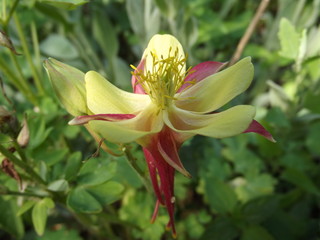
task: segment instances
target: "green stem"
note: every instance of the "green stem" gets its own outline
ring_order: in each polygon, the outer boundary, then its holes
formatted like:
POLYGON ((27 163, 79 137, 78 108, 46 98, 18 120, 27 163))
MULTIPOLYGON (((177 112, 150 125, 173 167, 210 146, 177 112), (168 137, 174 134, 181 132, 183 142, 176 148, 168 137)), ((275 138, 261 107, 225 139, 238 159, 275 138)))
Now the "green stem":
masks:
POLYGON ((2 18, 3 22, 4 29, 5 31, 5 24, 4 23, 6 19, 6 7, 7 3, 6 5, 6 0, 3 0, 2 5, 2 10, 3 20, 2 18))
POLYGON ((137 164, 137 160, 132 154, 129 148, 130 148, 127 144, 124 151, 127 158, 129 162, 131 167, 133 168, 140 178, 145 186, 147 190, 147 191, 152 192, 152 190, 149 179, 147 178, 145 174, 137 164))
POLYGON ((19 159, 2 145, 0 143, 0 152, 3 156, 7 158, 15 164, 21 168, 37 182, 45 185, 46 183, 28 164, 24 162, 19 159))
MULTIPOLYGON (((21 78, 17 78, 16 74, 14 74, 10 68, 9 68, 7 63, 4 62, 2 58, 0 58, 0 69, 3 73, 16 88, 21 92, 22 92, 27 99, 34 104, 38 103, 37 102, 37 100, 30 90, 28 85, 24 83, 24 79, 20 77, 21 78)), ((16 67, 18 66, 16 60, 15 56, 12 56, 13 63, 17 66, 16 67)), ((10 52, 10 54, 14 54, 12 53, 10 52)))
MULTIPOLYGON (((31 33, 33 45, 34 50, 35 60, 38 63, 40 63, 41 62, 40 51, 39 45, 38 36, 35 23, 33 20, 31 23, 31 33)), ((41 73, 42 67, 43 66, 39 64, 37 65, 38 67, 38 73, 41 73)))
POLYGON ((32 193, 26 192, 18 192, 7 190, 8 189, 2 190, 1 188, 0 193, 0 195, 9 195, 18 196, 29 197, 33 197, 42 198, 47 196, 44 195, 40 195, 32 193))
POLYGON ((18 35, 20 39, 23 51, 25 55, 30 66, 35 84, 40 95, 44 95, 45 93, 45 91, 40 80, 37 70, 33 62, 28 46, 26 39, 21 26, 20 21, 16 13, 13 16, 15 21, 18 34, 18 35))
POLYGON ((22 161, 27 162, 27 159, 25 154, 18 143, 16 139, 12 138, 12 140, 14 147, 21 158, 22 161))
MULTIPOLYGON (((8 15, 9 16, 6 16, 4 21, 3 24, 3 28, 5 31, 6 32, 7 27, 10 20, 19 2, 19 0, 15 0, 12 6, 8 15)), ((5 5, 5 0, 3 4, 5 5)))
POLYGON ((38 105, 38 101, 34 94, 30 84, 29 84, 27 80, 24 76, 20 65, 17 60, 17 56, 12 52, 10 50, 10 57, 17 71, 17 73, 16 75, 18 76, 17 80, 18 80, 20 85, 23 87, 24 91, 21 92, 24 94, 24 95, 32 104, 37 105, 38 105))

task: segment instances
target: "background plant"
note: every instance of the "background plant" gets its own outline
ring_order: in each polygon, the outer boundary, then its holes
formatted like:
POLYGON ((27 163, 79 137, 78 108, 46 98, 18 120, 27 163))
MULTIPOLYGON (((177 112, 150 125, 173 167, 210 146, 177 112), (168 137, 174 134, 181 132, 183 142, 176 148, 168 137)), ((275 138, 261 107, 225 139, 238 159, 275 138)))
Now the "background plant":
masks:
MULTIPOLYGON (((3 171, 0 175, 0 239, 66 239, 70 240, 87 239, 171 239, 163 227, 169 219, 163 211, 154 224, 149 224, 154 202, 153 195, 147 192, 144 177, 148 174, 141 151, 135 144, 119 146, 106 143, 114 155, 101 151, 85 128, 66 125, 70 117, 59 103, 53 92, 42 65, 42 61, 50 56, 85 71, 96 70, 122 88, 130 90, 130 64, 136 65, 150 37, 156 33, 171 33, 177 37, 188 53, 190 65, 209 60, 224 62, 230 60, 240 39, 255 13, 259 3, 252 0, 241 1, 179 0, 98 0, 94 1, 76 0, 59 1, 55 0, 1 0, 0 5, 1 36, 0 61, 1 93, 0 98, 0 141, 1 163, 3 171)), ((277 140, 276 145, 260 137, 249 134, 222 140, 211 139, 198 136, 186 143, 181 150, 181 158, 194 178, 188 179, 180 174, 176 175, 176 197, 177 201, 176 220, 179 239, 217 239, 221 240, 244 239, 289 239, 319 239, 319 165, 320 153, 318 139, 320 132, 320 53, 319 0, 280 0, 270 2, 242 55, 252 56, 255 67, 255 79, 251 89, 234 100, 233 105, 239 103, 253 103, 257 108, 257 119, 265 125, 277 140)))

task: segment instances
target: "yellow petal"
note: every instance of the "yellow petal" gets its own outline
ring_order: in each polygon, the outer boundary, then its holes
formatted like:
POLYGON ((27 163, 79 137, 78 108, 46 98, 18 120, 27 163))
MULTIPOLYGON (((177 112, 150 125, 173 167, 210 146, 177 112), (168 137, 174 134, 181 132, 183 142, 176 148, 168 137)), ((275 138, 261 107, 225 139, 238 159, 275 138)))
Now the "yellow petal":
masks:
MULTIPOLYGON (((152 72, 158 68, 154 68, 154 67, 152 54, 156 56, 157 60, 164 59, 175 56, 176 50, 178 58, 183 59, 185 58, 185 55, 182 46, 178 40, 174 37, 171 35, 167 34, 163 34, 163 35, 158 34, 153 36, 149 42, 147 47, 144 52, 142 59, 146 58, 146 63, 145 67, 146 71, 148 71, 152 72)), ((184 66, 181 66, 181 72, 184 73, 186 68, 185 64, 184 66)))
POLYGON ((95 114, 134 114, 140 111, 146 107, 150 103, 150 99, 148 95, 130 93, 122 90, 116 87, 104 78, 98 73, 93 71, 88 71, 85 76, 87 97, 87 104, 89 109, 95 114))
POLYGON ((222 71, 212 75, 179 94, 175 94, 178 99, 175 103, 177 107, 187 110, 191 111, 204 113, 213 111, 221 107, 248 88, 252 80, 254 71, 253 66, 251 62, 251 58, 249 57, 243 59, 234 65, 222 71))
POLYGON ((187 111, 174 107, 169 110, 168 112, 164 112, 164 123, 177 132, 198 134, 211 137, 217 138, 221 138, 233 136, 241 133, 247 129, 254 117, 255 113, 255 107, 248 105, 238 105, 222 112, 213 114, 205 114, 205 115, 187 111))
POLYGON ((100 134, 104 138, 109 141, 117 143, 126 143, 130 142, 135 141, 149 134, 160 132, 163 126, 162 114, 158 114, 158 109, 152 104, 148 106, 134 118, 131 119, 112 122, 108 121, 91 121, 88 123, 91 129, 100 134))

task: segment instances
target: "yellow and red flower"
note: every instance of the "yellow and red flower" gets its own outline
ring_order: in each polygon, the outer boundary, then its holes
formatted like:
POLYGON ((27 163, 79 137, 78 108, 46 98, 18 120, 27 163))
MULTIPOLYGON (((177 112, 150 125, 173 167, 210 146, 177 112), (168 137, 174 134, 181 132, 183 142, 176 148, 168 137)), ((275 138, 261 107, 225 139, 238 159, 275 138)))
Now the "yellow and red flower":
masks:
POLYGON ((166 206, 170 219, 167 227, 172 229, 172 234, 176 235, 174 220, 174 174, 176 170, 189 177, 190 175, 184 167, 178 155, 178 151, 183 142, 197 134, 215 138, 224 138, 247 132, 255 132, 274 142, 271 134, 264 129, 257 121, 253 120, 255 113, 255 107, 248 105, 240 105, 232 107, 224 111, 218 111, 221 107, 248 88, 253 78, 253 66, 249 57, 243 59, 231 67, 221 70, 225 65, 219 62, 207 62, 201 63, 192 68, 186 68, 186 57, 182 47, 176 38, 170 35, 155 35, 150 41, 144 52, 140 63, 132 73, 132 81, 133 93, 124 91, 113 85, 98 73, 90 71, 82 75, 75 69, 51 59, 47 60, 45 64, 49 75, 54 86, 60 82, 68 80, 73 86, 72 91, 82 90, 76 95, 82 98, 78 107, 76 101, 64 100, 68 110, 74 106, 75 110, 69 112, 77 117, 70 121, 71 125, 87 124, 90 128, 107 140, 117 143, 126 143, 135 141, 142 146, 146 160, 157 201, 152 219, 154 222, 160 205, 166 206), (84 113, 77 116, 79 112, 84 113))

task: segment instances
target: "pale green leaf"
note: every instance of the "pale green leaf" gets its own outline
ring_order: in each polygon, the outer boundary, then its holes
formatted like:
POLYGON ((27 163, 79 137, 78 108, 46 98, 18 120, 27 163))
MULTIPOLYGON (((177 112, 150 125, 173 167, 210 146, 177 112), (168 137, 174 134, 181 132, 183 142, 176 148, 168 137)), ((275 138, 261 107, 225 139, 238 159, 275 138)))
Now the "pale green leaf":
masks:
POLYGON ((47 212, 49 208, 53 208, 54 206, 54 202, 49 198, 44 198, 35 204, 32 211, 32 220, 36 233, 41 236, 44 232, 45 230, 48 214, 47 212))
POLYGON ((284 18, 282 18, 280 22, 280 28, 278 34, 281 46, 281 49, 279 53, 281 56, 295 60, 297 57, 299 52, 300 40, 300 35, 296 30, 294 26, 290 23, 288 19, 284 18))

